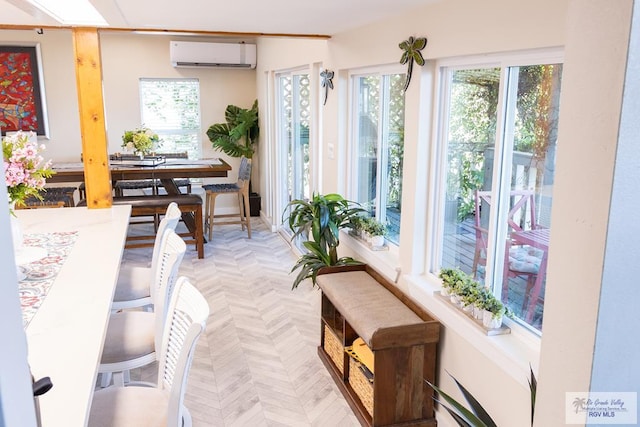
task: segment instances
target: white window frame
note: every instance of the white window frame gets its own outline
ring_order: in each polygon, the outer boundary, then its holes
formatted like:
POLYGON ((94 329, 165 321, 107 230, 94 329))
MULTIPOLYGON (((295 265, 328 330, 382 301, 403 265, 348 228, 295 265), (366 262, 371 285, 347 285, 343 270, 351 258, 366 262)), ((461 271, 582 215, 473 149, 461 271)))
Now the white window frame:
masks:
POLYGON ((274 131, 275 139, 274 150, 277 166, 275 170, 277 177, 275 184, 276 193, 275 222, 280 232, 286 237, 290 238, 291 234, 287 225, 281 223, 287 201, 283 189, 287 184, 288 163, 284 152, 280 144, 282 129, 282 106, 280 96, 281 92, 280 81, 281 77, 286 76, 292 78, 297 75, 308 74, 309 78, 310 98, 309 135, 309 153, 310 157, 309 170, 309 184, 311 192, 316 191, 318 183, 318 166, 317 134, 316 130, 318 123, 318 91, 314 90, 320 80, 315 76, 316 66, 302 66, 273 72, 274 90, 274 131))
MULTIPOLYGON (((442 254, 443 218, 445 209, 446 177, 445 179, 448 127, 449 95, 450 91, 448 72, 459 69, 494 67, 501 67, 501 77, 497 110, 497 123, 503 124, 496 129, 496 138, 495 151, 500 157, 500 163, 494 168, 492 182, 497 183, 496 200, 502 200, 504 189, 509 187, 508 183, 511 173, 511 164, 507 160, 512 154, 512 147, 508 145, 504 147, 504 134, 508 132, 513 120, 507 121, 510 116, 504 107, 508 96, 513 96, 514 87, 504 88, 511 67, 526 66, 539 64, 564 63, 564 52, 560 47, 518 52, 450 58, 437 61, 436 65, 437 107, 434 122, 434 141, 431 159, 431 167, 435 172, 433 183, 429 190, 432 196, 428 198, 435 202, 433 214, 428 216, 428 235, 434 238, 427 239, 426 258, 426 273, 430 280, 439 282, 438 275, 442 254)), ((496 244, 506 238, 506 230, 495 230, 500 221, 505 222, 508 212, 504 208, 502 203, 498 203, 496 209, 491 209, 489 219, 489 236, 494 236, 488 243, 487 254, 486 283, 494 283, 496 279, 501 283, 502 277, 501 269, 496 268, 497 260, 504 257, 504 246, 496 244), (493 277, 493 271, 497 272, 497 277, 493 277)), ((522 323, 505 319, 506 323, 511 327, 529 331, 539 336, 540 332, 522 323)), ((501 285, 493 288, 494 295, 500 298, 501 285)))
MULTIPOLYGON (((139 91, 141 124, 154 130, 162 140, 162 135, 195 135, 196 139, 195 148, 195 158, 198 159, 202 157, 203 148, 202 147, 202 121, 200 80, 196 78, 139 78, 139 91), (144 115, 144 94, 142 88, 143 82, 160 82, 158 81, 177 82, 193 82, 197 83, 198 89, 198 127, 191 129, 179 128, 163 129, 153 128, 153 126, 145 122, 144 115)), ((172 148, 168 149, 165 147, 161 147, 159 151, 174 151, 172 148)))
MULTIPOLYGON (((346 185, 348 198, 353 198, 357 194, 358 176, 358 169, 357 165, 358 155, 358 148, 356 142, 359 136, 358 131, 359 126, 357 125, 358 97, 355 93, 354 79, 361 77, 374 76, 382 76, 394 74, 406 74, 406 68, 398 64, 391 64, 350 70, 348 74, 349 96, 349 108, 348 112, 349 120, 349 140, 347 156, 348 160, 347 165, 348 184, 346 185)), ((378 152, 382 153, 376 164, 376 188, 380 189, 384 173, 386 179, 387 172, 382 167, 383 160, 388 162, 386 150, 381 150, 382 142, 381 137, 378 141, 378 152)), ((397 256, 399 253, 399 244, 387 241, 390 252, 397 256)), ((380 128, 385 125, 382 121, 378 127, 378 135, 385 135, 380 128)), ((383 198, 386 203, 386 194, 380 197, 378 204, 382 204, 383 198)), ((381 106, 387 110, 388 117, 388 105, 381 106)), ((402 222, 402 213, 399 220, 402 222)))

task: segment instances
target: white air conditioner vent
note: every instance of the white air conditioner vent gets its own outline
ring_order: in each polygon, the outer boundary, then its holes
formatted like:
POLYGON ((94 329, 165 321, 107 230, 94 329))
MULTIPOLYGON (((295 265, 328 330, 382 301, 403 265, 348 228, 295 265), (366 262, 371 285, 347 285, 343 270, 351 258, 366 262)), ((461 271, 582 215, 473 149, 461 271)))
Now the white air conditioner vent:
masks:
POLYGON ((196 42, 170 41, 170 56, 171 62, 174 67, 205 67, 228 68, 239 68, 254 69, 256 66, 256 45, 243 43, 218 43, 196 42))

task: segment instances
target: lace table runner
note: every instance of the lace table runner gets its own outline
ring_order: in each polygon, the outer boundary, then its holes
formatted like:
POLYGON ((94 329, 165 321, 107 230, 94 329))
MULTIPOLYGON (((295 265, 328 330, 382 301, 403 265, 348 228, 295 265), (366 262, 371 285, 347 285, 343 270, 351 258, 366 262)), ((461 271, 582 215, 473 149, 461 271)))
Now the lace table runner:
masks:
POLYGON ((20 266, 26 276, 19 284, 19 290, 23 319, 23 326, 26 328, 41 305, 55 280, 60 269, 66 260, 77 238, 78 231, 71 232, 60 232, 36 234, 28 234, 24 236, 24 246, 44 248, 47 252, 47 256, 36 261, 20 266))

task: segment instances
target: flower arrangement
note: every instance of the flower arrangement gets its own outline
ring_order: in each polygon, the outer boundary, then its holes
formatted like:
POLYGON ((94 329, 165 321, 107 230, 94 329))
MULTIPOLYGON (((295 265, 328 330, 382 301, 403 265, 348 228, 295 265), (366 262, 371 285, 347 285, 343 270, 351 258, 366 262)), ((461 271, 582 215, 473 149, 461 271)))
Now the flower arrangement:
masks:
POLYGON ((51 159, 45 162, 40 153, 46 147, 31 141, 35 134, 19 131, 9 136, 5 136, 2 140, 2 147, 6 185, 10 204, 24 204, 25 198, 32 196, 42 200, 40 192, 45 187, 45 179, 53 175, 51 168, 51 159))
POLYGON ((139 154, 145 155, 151 152, 155 148, 154 145, 159 145, 159 138, 157 134, 148 128, 143 127, 133 130, 125 131, 122 137, 123 142, 121 147, 139 154))

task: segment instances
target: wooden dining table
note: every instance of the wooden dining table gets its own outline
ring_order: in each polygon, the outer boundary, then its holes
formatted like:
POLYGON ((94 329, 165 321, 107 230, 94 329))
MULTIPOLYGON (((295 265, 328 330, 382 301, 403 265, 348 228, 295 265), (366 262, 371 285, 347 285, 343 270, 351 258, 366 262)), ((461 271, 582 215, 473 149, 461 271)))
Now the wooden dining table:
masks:
MULTIPOLYGON (((232 167, 223 160, 218 158, 200 159, 178 159, 166 158, 162 163, 155 165, 145 164, 144 160, 137 161, 133 160, 125 160, 110 159, 110 170, 112 186, 118 181, 127 180, 159 179, 168 195, 177 195, 182 194, 175 180, 181 178, 206 178, 227 177, 232 167)), ((52 164, 52 168, 55 174, 47 179, 47 183, 59 183, 80 182, 84 181, 84 164, 80 162, 60 162, 52 164)), ((190 232, 194 234, 196 226, 193 214, 185 211, 182 215, 183 221, 190 232)))
MULTIPOLYGON (((198 178, 227 177, 231 166, 223 160, 218 158, 209 159, 167 159, 162 163, 154 166, 132 161, 127 162, 114 160, 110 161, 110 170, 112 182, 123 180, 160 179, 168 194, 180 194, 180 190, 175 184, 174 179, 181 178, 198 178)), ((84 164, 80 162, 59 162, 53 164, 52 168, 55 173, 52 177, 47 178, 47 183, 57 183, 80 182, 84 181, 84 164)))

